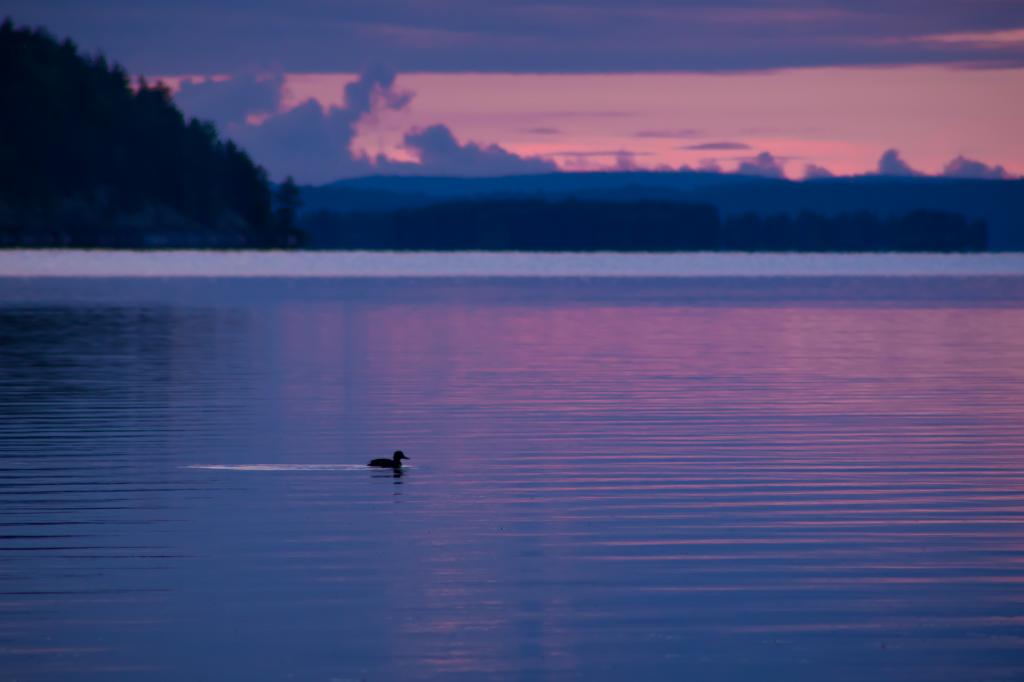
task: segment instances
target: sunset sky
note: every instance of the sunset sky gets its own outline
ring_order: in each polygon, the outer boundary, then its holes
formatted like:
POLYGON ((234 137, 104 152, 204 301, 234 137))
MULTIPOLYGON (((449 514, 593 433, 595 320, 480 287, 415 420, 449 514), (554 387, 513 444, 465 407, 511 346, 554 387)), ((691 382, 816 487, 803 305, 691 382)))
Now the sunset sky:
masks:
POLYGON ((1003 178, 1024 172, 1024 0, 759 0, 485 2, 465 0, 332 2, 322 0, 201 2, 197 0, 0 0, 0 11, 21 24, 41 25, 91 51, 100 50, 135 74, 167 80, 185 112, 213 120, 278 178, 290 173, 306 183, 377 173, 484 175, 555 170, 705 168, 798 178, 806 175, 915 172, 1003 178))

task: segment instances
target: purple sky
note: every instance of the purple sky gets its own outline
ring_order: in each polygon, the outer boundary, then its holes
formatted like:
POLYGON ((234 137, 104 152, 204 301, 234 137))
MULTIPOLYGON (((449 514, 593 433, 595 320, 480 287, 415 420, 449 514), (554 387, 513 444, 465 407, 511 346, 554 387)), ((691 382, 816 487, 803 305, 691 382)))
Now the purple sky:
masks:
POLYGON ((274 66, 290 72, 353 72, 380 61, 399 71, 593 73, 597 72, 758 70, 803 66, 929 64, 1024 65, 1024 46, 1018 42, 999 46, 940 40, 936 36, 1024 29, 1024 3, 1017 0, 584 0, 492 2, 485 0, 285 0, 5 0, 0 7, 21 22, 41 23, 60 33, 74 34, 83 46, 104 49, 137 70, 153 73, 215 73, 274 66))
POLYGON ((244 0, 0 0, 0 11, 20 23, 39 24, 124 64, 130 72, 165 77, 181 87, 177 100, 188 113, 211 118, 279 177, 288 172, 309 182, 370 173, 486 174, 574 169, 690 166, 795 177, 833 172, 918 172, 992 176, 1024 173, 1024 143, 1017 141, 1024 114, 1024 0, 796 0, 486 2, 478 0, 378 0, 353 2, 244 0))

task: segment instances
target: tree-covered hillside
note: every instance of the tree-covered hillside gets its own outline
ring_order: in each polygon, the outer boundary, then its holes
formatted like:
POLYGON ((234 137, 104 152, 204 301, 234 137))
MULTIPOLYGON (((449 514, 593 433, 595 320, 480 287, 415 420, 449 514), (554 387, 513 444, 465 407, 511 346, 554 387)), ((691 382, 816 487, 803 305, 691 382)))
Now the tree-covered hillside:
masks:
POLYGON ((271 190, 265 172, 232 142, 220 140, 211 124, 187 118, 173 105, 168 88, 139 81, 134 88, 122 67, 109 64, 103 56, 87 57, 69 40, 59 42, 42 30, 16 28, 8 18, 0 30, 0 245, 157 246, 284 246, 295 242, 295 231, 275 218, 271 190))

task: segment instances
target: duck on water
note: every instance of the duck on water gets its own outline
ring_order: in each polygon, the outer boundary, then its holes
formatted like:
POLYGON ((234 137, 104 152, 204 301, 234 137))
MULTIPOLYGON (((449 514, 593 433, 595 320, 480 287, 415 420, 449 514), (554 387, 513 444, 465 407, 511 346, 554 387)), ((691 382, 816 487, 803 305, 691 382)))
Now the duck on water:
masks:
POLYGON ((410 459, 400 450, 394 452, 392 458, 380 458, 374 459, 368 463, 368 466, 398 470, 402 469, 402 460, 410 459))

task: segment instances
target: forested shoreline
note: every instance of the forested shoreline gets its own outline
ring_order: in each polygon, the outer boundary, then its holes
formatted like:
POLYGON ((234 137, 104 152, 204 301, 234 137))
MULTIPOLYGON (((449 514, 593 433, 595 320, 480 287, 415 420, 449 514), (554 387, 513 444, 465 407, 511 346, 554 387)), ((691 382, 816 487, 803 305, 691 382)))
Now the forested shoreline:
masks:
POLYGON ((311 248, 389 250, 649 251, 750 251, 975 252, 987 249, 987 227, 983 221, 970 221, 956 213, 922 210, 883 218, 868 212, 846 213, 830 216, 809 212, 763 216, 751 213, 721 218, 714 205, 661 201, 611 202, 565 200, 490 200, 449 202, 390 212, 364 213, 339 213, 323 211, 309 215, 299 223, 311 248))

